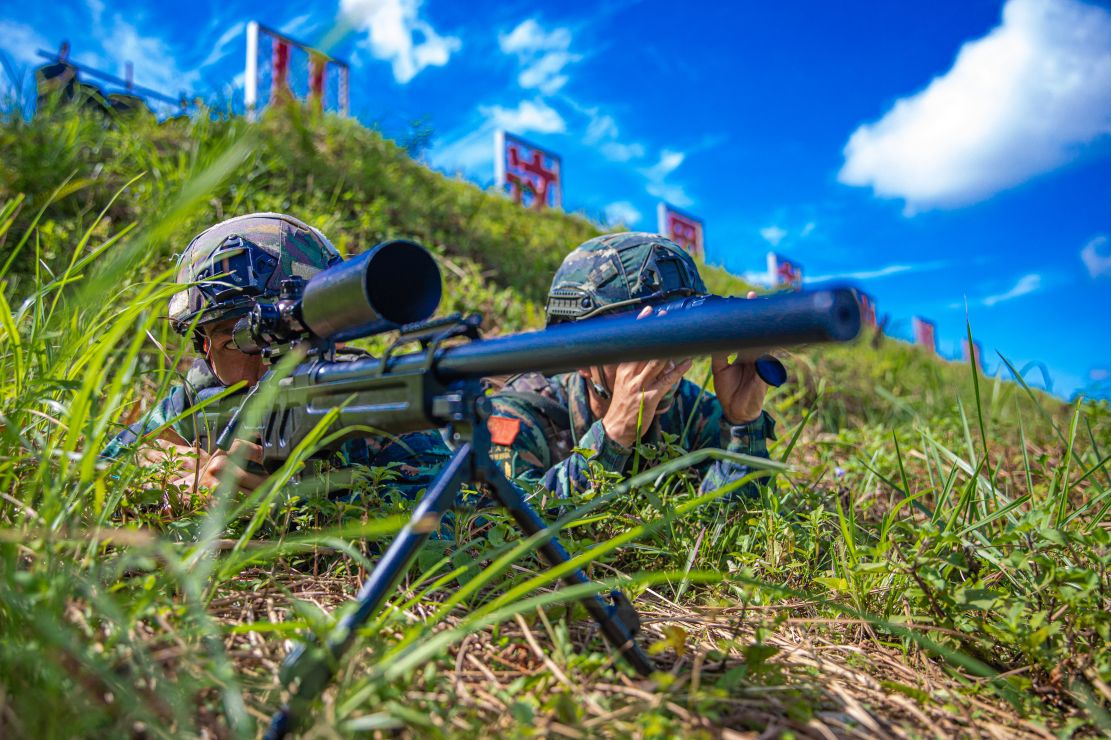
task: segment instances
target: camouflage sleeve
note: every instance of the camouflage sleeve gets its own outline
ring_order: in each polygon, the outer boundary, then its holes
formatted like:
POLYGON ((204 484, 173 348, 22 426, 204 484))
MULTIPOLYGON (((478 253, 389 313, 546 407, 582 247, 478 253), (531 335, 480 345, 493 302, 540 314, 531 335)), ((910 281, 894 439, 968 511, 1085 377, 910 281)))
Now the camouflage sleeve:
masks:
MULTIPOLYGON (((701 446, 707 447, 711 446, 746 455, 768 459, 767 439, 776 440, 774 419, 765 410, 758 418, 745 424, 733 425, 720 416, 716 429, 707 424, 706 431, 717 433, 717 438, 701 446)), ((715 460, 704 471, 700 490, 704 493, 720 488, 751 473, 752 469, 746 464, 723 460, 715 460)), ((742 497, 755 499, 760 495, 757 481, 750 481, 726 496, 725 500, 737 500, 742 497)))
POLYGON ((631 452, 607 436, 600 421, 595 422, 575 445, 576 450, 563 460, 553 460, 552 445, 545 435, 545 426, 539 417, 540 412, 521 399, 492 396, 493 415, 507 419, 514 423, 515 433, 512 444, 504 445, 495 443, 491 445, 491 456, 507 475, 526 490, 533 490, 539 484, 560 498, 569 497, 572 492, 585 490, 588 486, 589 460, 595 460, 609 470, 622 471, 631 452))
POLYGON ((111 459, 117 458, 129 448, 134 445, 146 434, 163 425, 166 421, 175 417, 182 413, 186 407, 186 394, 184 386, 176 386, 171 389, 170 394, 145 413, 140 419, 117 434, 101 452, 101 457, 111 459))
POLYGON ((623 472, 632 451, 606 435, 603 423, 599 420, 594 422, 578 442, 575 449, 569 457, 553 466, 545 473, 541 482, 545 488, 551 491, 559 498, 569 498, 572 493, 586 490, 589 486, 589 461, 598 462, 604 469, 614 472, 623 472))
POLYGON ((397 491, 411 500, 417 500, 436 479, 443 467, 451 460, 452 452, 438 432, 429 431, 405 434, 389 442, 368 462, 371 467, 381 467, 392 466, 397 476, 386 485, 388 489, 397 491))
POLYGON ((544 428, 535 411, 520 399, 506 399, 496 395, 491 397, 492 410, 491 423, 498 418, 506 420, 507 437, 500 440, 494 434, 490 449, 490 456, 506 476, 528 490, 532 490, 542 480, 551 462, 551 451, 544 433, 544 428))

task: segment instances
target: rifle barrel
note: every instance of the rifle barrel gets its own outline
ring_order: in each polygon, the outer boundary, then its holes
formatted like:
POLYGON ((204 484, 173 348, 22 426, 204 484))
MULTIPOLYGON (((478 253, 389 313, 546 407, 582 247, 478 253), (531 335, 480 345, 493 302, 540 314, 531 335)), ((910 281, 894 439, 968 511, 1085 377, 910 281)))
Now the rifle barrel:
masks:
MULTIPOLYGON (((552 374, 591 366, 641 360, 679 358, 734 351, 754 351, 816 343, 849 341, 857 335, 861 324, 859 305, 853 291, 845 287, 825 290, 773 295, 765 298, 711 298, 698 305, 640 319, 628 314, 557 325, 543 330, 495 338, 442 349, 433 361, 435 375, 444 382, 462 379, 537 371, 552 374)), ((414 369, 426 361, 421 354, 399 356, 390 366, 397 370, 414 369)), ((336 368, 337 373, 346 374, 349 370, 336 368)))

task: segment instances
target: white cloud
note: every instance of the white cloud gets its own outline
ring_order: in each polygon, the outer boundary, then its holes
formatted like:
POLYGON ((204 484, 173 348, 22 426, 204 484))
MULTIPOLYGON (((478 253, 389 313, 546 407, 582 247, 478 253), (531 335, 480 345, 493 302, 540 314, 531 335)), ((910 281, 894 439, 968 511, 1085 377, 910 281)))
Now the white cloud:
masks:
POLYGON ((105 3, 101 0, 87 0, 86 5, 90 13, 94 25, 99 25, 102 21, 103 14, 105 9, 105 3))
POLYGON ((811 221, 811 222, 806 223, 800 233, 800 238, 805 238, 811 234, 815 230, 816 226, 815 222, 811 221))
POLYGON ((282 33, 294 37, 299 37, 299 35, 310 31, 315 27, 314 16, 311 12, 296 16, 283 24, 278 28, 282 33))
POLYGON ((1001 294, 992 295, 985 297, 982 301, 983 305, 990 307, 1002 302, 1011 300, 1026 295, 1033 293, 1040 289, 1042 282, 1041 274, 1029 274, 1020 278, 1012 288, 1001 294))
POLYGON ((612 116, 608 115, 599 114, 596 108, 587 111, 592 117, 587 129, 584 139, 585 143, 590 144, 596 144, 604 140, 612 140, 618 136, 618 128, 616 123, 612 116))
POLYGON ((499 106, 482 106, 479 111, 487 117, 494 127, 521 134, 533 131, 543 133, 556 133, 565 131, 565 122, 558 112, 539 99, 522 101, 516 108, 510 109, 499 106))
POLYGON ((460 172, 477 178, 490 177, 494 155, 493 127, 485 125, 478 129, 469 131, 458 137, 434 144, 429 153, 429 159, 434 167, 454 172, 460 172))
POLYGON ((547 95, 555 92, 565 85, 569 78, 561 72, 568 63, 578 60, 580 57, 566 53, 549 53, 540 58, 537 62, 523 69, 519 75, 518 80, 522 87, 529 88, 537 88, 547 95))
POLYGON ((642 218, 642 214, 628 201, 617 201, 606 206, 604 212, 607 225, 611 226, 615 226, 619 224, 626 226, 633 226, 642 218))
POLYGON ((684 152, 667 149, 662 149, 657 164, 638 170, 647 180, 646 190, 651 194, 677 207, 683 208, 691 206, 694 201, 686 192, 684 186, 671 182, 666 179, 681 165, 686 156, 684 152))
POLYGON ((1081 250, 1080 256, 1091 278, 1105 277, 1111 277, 1111 251, 1105 250, 1109 245, 1109 238, 1103 234, 1091 239, 1081 250))
POLYGON ((0 20, 0 50, 6 53, 18 64, 31 65, 36 66, 44 61, 36 53, 39 49, 52 50, 56 48, 41 35, 31 27, 21 23, 5 20, 0 20))
POLYGON ((693 198, 688 194, 683 186, 677 184, 664 182, 654 183, 650 182, 646 189, 650 194, 672 205, 682 208, 690 207, 694 202, 693 198))
POLYGON ((645 153, 644 146, 636 142, 627 144, 615 141, 609 141, 601 144, 600 151, 608 160, 616 162, 627 162, 631 160, 643 157, 645 153))
POLYGON ((1083 146, 1111 132, 1111 12, 1073 0, 1009 0, 1003 10, 1001 24, 982 38, 964 43, 952 67, 920 92, 900 100, 877 122, 860 126, 849 138, 839 180, 849 185, 870 186, 878 197, 905 199, 908 213, 931 208, 954 207, 977 202, 1075 159, 1083 146))
POLYGON ((528 100, 520 102, 516 108, 507 108, 500 106, 480 106, 479 112, 485 119, 476 127, 472 127, 456 137, 447 137, 443 143, 434 145, 428 155, 433 166, 455 172, 462 172, 477 178, 489 177, 494 157, 494 130, 503 129, 521 135, 529 132, 548 133, 558 133, 565 130, 565 123, 559 113, 540 100, 528 100))
POLYGON ((38 49, 52 49, 51 45, 30 26, 12 21, 0 20, 0 53, 6 54, 13 67, 10 74, 4 65, 0 65, 0 103, 8 103, 9 99, 22 100, 20 87, 25 92, 34 85, 30 70, 45 61, 36 54, 38 49))
POLYGON ((667 149, 661 151, 660 157, 657 163, 651 167, 642 170, 642 172, 649 180, 656 181, 660 181, 665 178, 681 165, 685 158, 684 152, 667 149))
POLYGON ((775 225, 772 225, 759 230, 760 235, 775 248, 787 235, 787 231, 775 225))
POLYGON ((526 19, 509 33, 499 35, 499 46, 504 53, 515 55, 521 67, 517 82, 524 88, 540 90, 543 94, 552 94, 564 86, 569 79, 563 71, 566 66, 580 60, 581 56, 570 52, 571 30, 561 27, 546 33, 535 19, 526 19))
POLYGON ((461 40, 455 37, 439 35, 431 25, 419 16, 421 0, 340 0, 340 14, 357 29, 365 31, 368 36, 364 42, 376 58, 391 62, 395 80, 404 85, 428 66, 444 66, 452 54, 461 48, 461 40), (416 42, 418 35, 423 40, 416 42))
POLYGON ((590 120, 584 138, 584 143, 596 146, 605 158, 614 162, 626 162, 643 157, 645 153, 645 148, 642 144, 634 142, 626 143, 619 141, 619 129, 613 117, 607 114, 601 114, 598 108, 587 108, 579 106, 576 110, 589 116, 590 120))
POLYGON ((206 58, 200 63, 199 67, 203 68, 211 65, 221 60, 229 53, 234 51, 238 51, 239 44, 236 43, 236 48, 228 49, 234 42, 239 42, 239 37, 243 33, 246 26, 246 22, 240 21, 229 26, 213 45, 206 58))
MULTIPOLYGON (((876 279, 907 272, 919 272, 939 269, 947 266, 947 262, 939 261, 914 264, 894 264, 875 269, 854 271, 807 277, 807 282, 817 283, 838 280, 867 280, 876 279)), ((958 306, 962 304, 954 304, 949 307, 958 306)))
POLYGON ((110 55, 109 59, 99 62, 103 71, 119 74, 125 60, 134 63, 134 81, 136 85, 147 87, 171 96, 183 91, 191 92, 201 78, 196 68, 185 72, 178 64, 174 50, 167 41, 157 36, 141 31, 117 14, 113 18, 110 24, 98 34, 105 50, 110 55))

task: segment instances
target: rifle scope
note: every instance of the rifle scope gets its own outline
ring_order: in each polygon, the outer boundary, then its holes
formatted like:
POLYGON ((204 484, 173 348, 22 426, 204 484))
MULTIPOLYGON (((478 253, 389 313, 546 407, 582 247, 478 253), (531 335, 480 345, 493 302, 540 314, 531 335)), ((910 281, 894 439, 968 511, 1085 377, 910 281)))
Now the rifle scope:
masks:
POLYGON ((233 335, 236 346, 245 353, 258 354, 270 346, 289 342, 306 336, 335 342, 373 335, 429 318, 438 307, 442 295, 441 275, 435 260, 430 253, 417 243, 406 240, 393 240, 380 243, 366 252, 322 271, 306 281, 296 276, 283 281, 279 298, 273 303, 257 302, 249 315, 237 323, 233 335))

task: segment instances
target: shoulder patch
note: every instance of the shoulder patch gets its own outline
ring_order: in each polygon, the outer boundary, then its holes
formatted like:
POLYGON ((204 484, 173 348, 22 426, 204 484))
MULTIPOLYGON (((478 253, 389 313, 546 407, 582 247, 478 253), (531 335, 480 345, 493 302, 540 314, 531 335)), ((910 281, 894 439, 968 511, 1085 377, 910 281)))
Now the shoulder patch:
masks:
POLYGON ((519 419, 495 415, 488 418, 487 425, 491 435, 491 441, 495 444, 506 446, 512 445, 518 435, 521 423, 519 419))

